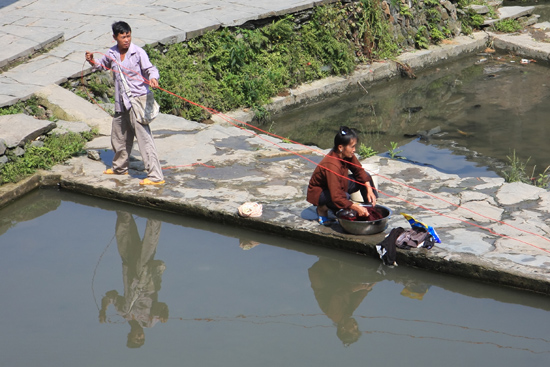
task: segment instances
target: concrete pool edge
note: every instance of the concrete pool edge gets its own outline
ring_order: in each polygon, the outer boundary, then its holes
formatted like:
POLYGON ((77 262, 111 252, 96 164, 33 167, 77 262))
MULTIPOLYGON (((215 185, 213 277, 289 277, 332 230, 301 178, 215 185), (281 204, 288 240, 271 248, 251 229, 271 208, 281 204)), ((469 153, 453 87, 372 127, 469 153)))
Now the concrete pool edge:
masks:
POLYGON ((61 180, 61 176, 57 174, 53 174, 45 171, 39 171, 34 174, 21 180, 20 182, 0 185, 0 210, 11 203, 11 202, 16 200, 36 189, 45 186, 57 186, 61 180))
MULTIPOLYGON (((0 191, 0 208, 4 207, 10 202, 32 191, 42 187, 55 187, 76 193, 167 212, 187 216, 214 221, 251 230, 301 241, 313 246, 318 246, 360 255, 361 256, 378 257, 375 245, 384 238, 384 233, 370 236, 357 236, 340 233, 323 228, 319 231, 311 231, 305 228, 281 224, 274 220, 242 218, 235 213, 214 210, 204 206, 188 204, 167 199, 140 194, 105 189, 70 179, 59 174, 41 171, 17 184, 3 186, 0 191)), ((443 251, 437 246, 430 250, 423 249, 406 251, 398 250, 399 264, 450 275, 458 276, 487 283, 531 291, 550 296, 550 282, 541 274, 534 272, 526 273, 524 269, 502 269, 474 254, 461 254, 457 256, 441 256, 443 251)))
MULTIPOLYGON (((96 191, 93 186, 77 183, 73 181, 61 179, 60 188, 74 192, 118 201, 129 204, 138 205, 146 208, 160 210, 175 214, 194 217, 240 227, 259 232, 265 232, 275 235, 305 242, 312 246, 319 246, 364 256, 378 258, 376 246, 385 237, 386 233, 364 236, 359 236, 335 232, 330 230, 313 231, 281 224, 275 221, 252 218, 243 218, 234 213, 213 210, 209 208, 139 195, 104 190, 96 191)), ((425 270, 463 277, 479 281, 550 295, 550 282, 544 276, 532 273, 528 274, 515 269, 504 270, 495 268, 494 264, 473 254, 460 254, 460 256, 439 256, 437 246, 429 250, 424 249, 408 250, 398 250, 399 263, 405 265, 425 270)))

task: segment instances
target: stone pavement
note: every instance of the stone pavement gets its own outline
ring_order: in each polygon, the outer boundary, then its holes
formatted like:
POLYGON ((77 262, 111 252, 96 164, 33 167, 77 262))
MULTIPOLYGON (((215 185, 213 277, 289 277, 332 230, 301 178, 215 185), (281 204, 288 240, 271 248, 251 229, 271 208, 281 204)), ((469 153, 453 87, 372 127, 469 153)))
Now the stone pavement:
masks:
POLYGON ((114 44, 110 27, 113 22, 120 20, 128 21, 133 30, 133 42, 138 45, 181 42, 222 26, 237 26, 251 20, 262 19, 310 8, 316 5, 334 2, 338 0, 144 0, 17 0, 0 0, 0 70, 10 65, 16 65, 18 61, 23 63, 12 68, 0 75, 0 107, 13 104, 19 100, 27 98, 44 86, 63 83, 67 78, 79 76, 84 66, 86 70, 90 67, 84 64, 84 51, 103 52, 114 44), (28 56, 39 54, 29 61, 28 56))
MULTIPOLYGON (((6 63, 26 57, 42 47, 63 42, 44 54, 0 74, 0 107, 36 93, 63 119, 99 126, 102 136, 89 143, 88 149, 100 151, 101 162, 83 156, 72 159, 70 163, 32 177, 18 184, 0 186, 0 206, 40 184, 58 184, 64 189, 222 222, 300 239, 319 245, 377 257, 374 245, 382 240, 385 235, 359 236, 345 234, 337 223, 329 229, 316 224, 314 208, 305 201, 305 192, 314 164, 285 150, 297 151, 314 161, 320 160, 320 155, 307 147, 286 144, 271 137, 253 135, 248 131, 221 122, 207 125, 162 114, 152 125, 167 181, 163 187, 139 187, 138 182, 144 175, 139 151, 132 152, 131 175, 122 177, 101 175, 112 159, 109 138, 110 116, 55 84, 81 72, 85 50, 103 51, 112 44, 110 23, 124 18, 133 26, 135 43, 175 42, 223 25, 236 25, 250 20, 309 7, 321 2, 296 0, 172 1, 106 1, 0 0, 1 36, 2 58, 6 63), (262 218, 244 219, 237 215, 237 207, 248 200, 263 203, 262 218)), ((389 196, 381 196, 380 203, 394 210, 388 228, 409 226, 399 212, 405 212, 437 228, 443 242, 430 250, 399 251, 398 263, 410 265, 550 294, 550 227, 549 212, 550 194, 545 190, 522 184, 505 184, 501 178, 463 178, 399 161, 375 157, 367 161, 380 166, 380 189, 389 196), (470 222, 511 238, 499 236, 466 222, 470 222), (414 190, 403 183, 425 191, 414 190)), ((274 103, 284 106, 317 97, 328 91, 340 91, 359 80, 378 80, 396 75, 395 64, 364 65, 350 77, 331 78, 300 87, 284 99, 276 99, 274 103)), ((423 67, 444 59, 484 47, 488 35, 482 33, 456 39, 450 44, 403 55, 400 59, 415 67, 423 67)), ((246 113, 233 115, 246 120, 246 113)), ((515 50, 529 51, 518 46, 515 50)))

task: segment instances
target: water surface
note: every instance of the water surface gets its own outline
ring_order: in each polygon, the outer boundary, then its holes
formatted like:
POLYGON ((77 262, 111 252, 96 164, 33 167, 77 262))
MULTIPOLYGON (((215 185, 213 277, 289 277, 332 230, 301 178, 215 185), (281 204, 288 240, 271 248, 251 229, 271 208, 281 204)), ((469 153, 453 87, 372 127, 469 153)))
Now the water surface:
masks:
POLYGON ((437 67, 416 72, 417 79, 395 78, 370 85, 364 84, 347 93, 276 116, 268 127, 273 132, 301 143, 314 144, 324 148, 332 147, 334 136, 340 125, 347 125, 359 131, 361 142, 378 152, 387 154, 392 142, 398 143, 399 155, 417 163, 432 165, 443 172, 459 174, 463 176, 493 176, 509 163, 508 157, 515 151, 522 162, 527 162, 528 175, 536 165, 536 175, 550 165, 550 129, 546 120, 550 113, 550 75, 547 64, 540 62, 521 63, 521 58, 505 54, 479 53, 448 62, 437 67))
POLYGON ((286 366, 382 365, 402 366, 404 362, 420 366, 496 365, 500 366, 545 365, 550 358, 550 304, 547 297, 402 267, 392 269, 381 266, 379 260, 345 254, 286 239, 224 226, 217 223, 149 210, 53 190, 37 190, 0 211, 0 310, 0 365, 13 367, 44 366, 286 366))

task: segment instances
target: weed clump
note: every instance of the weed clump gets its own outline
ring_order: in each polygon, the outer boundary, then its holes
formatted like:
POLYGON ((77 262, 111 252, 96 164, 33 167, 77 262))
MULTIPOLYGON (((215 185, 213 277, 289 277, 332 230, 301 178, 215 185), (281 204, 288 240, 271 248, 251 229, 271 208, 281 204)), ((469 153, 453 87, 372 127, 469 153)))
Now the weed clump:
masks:
POLYGON ((507 33, 512 33, 520 31, 523 27, 521 23, 518 20, 514 19, 506 19, 499 21, 494 24, 493 27, 496 31, 507 33))
POLYGON ((25 154, 20 157, 9 157, 12 159, 0 168, 0 184, 11 182, 16 182, 34 173, 40 169, 50 169, 55 165, 66 161, 73 156, 82 152, 86 142, 92 139, 93 133, 80 134, 76 133, 68 133, 61 135, 52 135, 45 138, 43 142, 43 146, 34 146, 28 143, 25 147, 25 154))
MULTIPOLYGON (((73 156, 84 152, 83 149, 87 141, 92 140, 97 134, 96 129, 89 132, 77 133, 71 133, 45 136, 39 144, 27 143, 24 148, 25 153, 21 156, 17 156, 11 151, 6 151, 7 162, 0 166, 0 185, 6 183, 13 182, 17 182, 41 169, 51 169, 55 164, 63 163, 73 156)), ((0 115, 7 115, 23 113, 42 119, 47 119, 54 122, 57 118, 43 108, 36 97, 32 97, 26 101, 21 101, 11 106, 0 108, 0 115)))

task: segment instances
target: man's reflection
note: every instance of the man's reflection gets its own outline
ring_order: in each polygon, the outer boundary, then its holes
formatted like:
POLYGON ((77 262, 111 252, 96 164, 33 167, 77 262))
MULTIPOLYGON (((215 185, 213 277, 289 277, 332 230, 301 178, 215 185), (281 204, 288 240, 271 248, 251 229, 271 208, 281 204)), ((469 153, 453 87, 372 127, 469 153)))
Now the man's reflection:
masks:
POLYGON ((382 271, 362 264, 354 264, 325 257, 320 257, 318 261, 310 267, 308 271, 312 289, 320 308, 333 322, 337 328, 337 336, 345 346, 355 343, 360 337, 362 333, 359 329, 353 314, 366 296, 373 288, 376 283, 384 279, 392 280, 405 286, 401 294, 407 297, 421 300, 429 287, 407 279, 399 280, 399 276, 389 276, 382 271))
POLYGON ((161 221, 148 218, 142 242, 135 222, 131 214, 127 212, 117 211, 116 235, 118 250, 122 260, 124 291, 124 296, 119 295, 116 290, 108 291, 102 300, 99 318, 101 323, 106 322, 106 311, 109 305, 113 303, 117 312, 128 321, 131 329, 128 335, 127 347, 132 348, 139 348, 145 343, 144 327, 153 327, 158 321, 166 322, 168 318, 168 308, 166 304, 158 301, 158 292, 161 287, 161 277, 165 269, 164 261, 154 259, 155 254, 160 234, 161 221))

